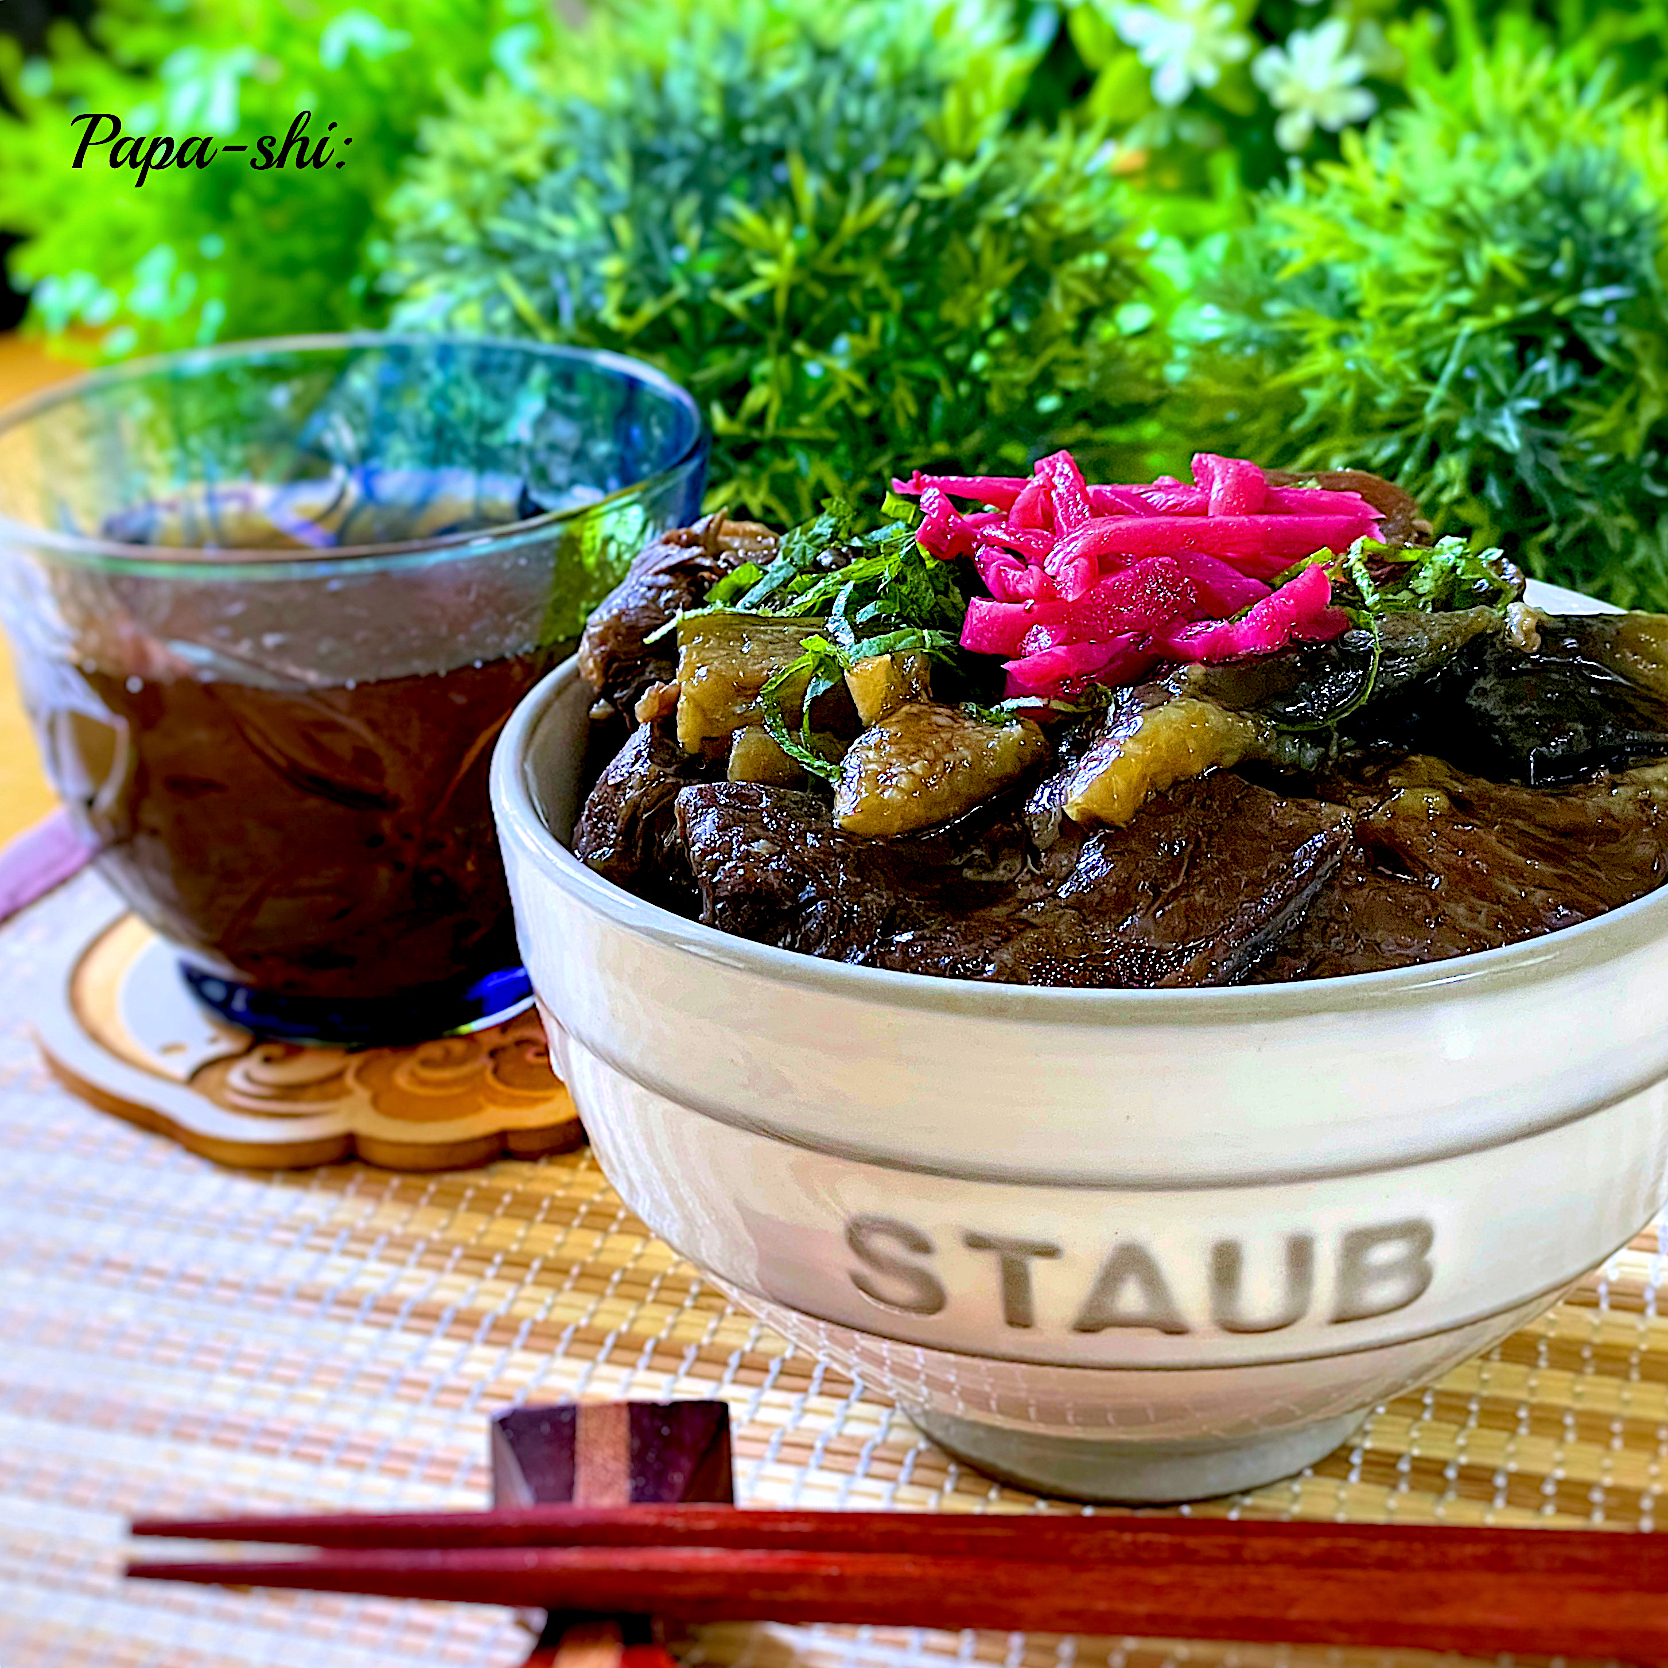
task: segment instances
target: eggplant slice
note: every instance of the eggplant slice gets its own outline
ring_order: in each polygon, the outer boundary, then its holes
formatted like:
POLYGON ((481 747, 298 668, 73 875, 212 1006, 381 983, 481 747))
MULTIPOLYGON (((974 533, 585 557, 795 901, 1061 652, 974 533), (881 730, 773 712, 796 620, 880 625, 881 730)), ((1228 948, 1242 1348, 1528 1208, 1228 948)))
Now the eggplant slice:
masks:
POLYGON ((1396 613, 1383 620, 1377 636, 1357 628, 1325 644, 1224 665, 1178 667, 1156 681, 1117 693, 1087 751, 1037 787, 1027 807, 1035 837, 1044 844, 1055 837, 1062 817, 1087 825, 1125 826, 1154 793, 1214 769, 1256 763, 1287 771, 1312 772, 1324 765, 1334 748, 1333 731, 1344 725, 1358 742, 1372 736, 1379 713, 1392 706, 1396 694, 1439 671, 1476 641, 1507 638, 1506 622, 1495 609, 1475 608, 1455 613, 1396 613))
POLYGON ((1397 710, 1385 714, 1381 734, 1419 752, 1439 755, 1462 769, 1499 781, 1538 787, 1563 786, 1668 758, 1668 618, 1657 615, 1595 615, 1540 619, 1538 646, 1528 653, 1501 636, 1485 636, 1468 645, 1441 674, 1409 691, 1397 710))

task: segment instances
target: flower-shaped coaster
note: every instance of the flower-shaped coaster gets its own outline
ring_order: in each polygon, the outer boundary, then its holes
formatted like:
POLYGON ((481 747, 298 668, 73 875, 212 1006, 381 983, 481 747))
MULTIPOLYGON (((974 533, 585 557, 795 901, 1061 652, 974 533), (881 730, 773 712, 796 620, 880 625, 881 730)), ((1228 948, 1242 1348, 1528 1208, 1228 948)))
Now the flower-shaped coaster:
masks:
POLYGON ((572 1149, 585 1139, 572 1100, 552 1071, 542 1026, 532 1009, 478 1031, 412 1046, 351 1050, 266 1042, 210 1018, 192 999, 177 969, 174 952, 134 915, 105 915, 90 936, 69 943, 48 976, 36 1028, 49 1065, 66 1086, 108 1112, 163 1133, 216 1162, 255 1168, 302 1168, 352 1157, 397 1170, 437 1170, 480 1164, 504 1155, 531 1157, 572 1149))

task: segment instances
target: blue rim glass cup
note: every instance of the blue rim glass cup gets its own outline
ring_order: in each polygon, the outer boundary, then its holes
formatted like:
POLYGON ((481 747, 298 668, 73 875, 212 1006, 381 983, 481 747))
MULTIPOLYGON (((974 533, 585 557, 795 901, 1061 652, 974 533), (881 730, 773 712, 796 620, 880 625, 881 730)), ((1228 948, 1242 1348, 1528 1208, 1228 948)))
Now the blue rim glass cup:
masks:
POLYGON ((215 1014, 269 1038, 353 1045, 417 1041, 490 1022, 528 1001, 486 793, 491 744, 521 695, 571 650, 587 616, 646 542, 697 515, 709 440, 692 398, 652 368, 616 355, 533 343, 367 334, 228 344, 104 371, 49 390, 0 415, 0 610, 48 774, 97 852, 100 871, 140 917, 178 947, 186 982, 215 1014))

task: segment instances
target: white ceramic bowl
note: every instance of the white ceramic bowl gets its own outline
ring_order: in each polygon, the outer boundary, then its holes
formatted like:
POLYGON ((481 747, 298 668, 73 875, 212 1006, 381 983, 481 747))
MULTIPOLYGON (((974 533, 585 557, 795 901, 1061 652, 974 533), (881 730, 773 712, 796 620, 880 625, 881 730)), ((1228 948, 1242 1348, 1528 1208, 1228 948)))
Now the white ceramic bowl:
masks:
POLYGON ((493 795, 523 949, 560 1064, 604 1169, 634 1211, 734 1297, 800 1344, 887 1391, 942 1445, 994 1474, 1078 1498, 1165 1502, 1253 1486, 1300 1468, 1340 1444, 1375 1403, 1436 1376, 1537 1314, 1647 1222, 1668 1192, 1668 889, 1558 935, 1425 967, 1293 985, 1149 992, 1042 989, 958 982, 845 966, 758 945, 686 921, 612 887, 567 852, 589 698, 571 661, 532 692, 509 723, 494 758, 493 795))

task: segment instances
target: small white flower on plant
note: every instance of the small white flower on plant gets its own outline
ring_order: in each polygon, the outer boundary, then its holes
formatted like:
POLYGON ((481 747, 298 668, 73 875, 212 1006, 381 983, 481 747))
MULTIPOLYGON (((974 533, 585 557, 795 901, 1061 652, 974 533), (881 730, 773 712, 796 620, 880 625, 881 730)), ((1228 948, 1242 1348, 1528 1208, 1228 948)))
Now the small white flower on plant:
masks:
POLYGON ((1179 105, 1195 87, 1209 88, 1219 81, 1223 67, 1243 61, 1251 53, 1251 39, 1239 26, 1238 12, 1231 0, 1161 0, 1160 5, 1126 5, 1113 8, 1110 19, 1121 37, 1136 50, 1141 63, 1152 71, 1152 94, 1161 105, 1179 105))
POLYGON ((1330 18, 1310 30, 1294 30, 1283 46, 1268 46, 1251 64, 1252 78, 1282 113, 1276 122, 1275 137, 1282 148, 1292 153, 1304 149, 1317 125, 1332 133, 1372 115, 1378 104, 1372 92, 1359 85, 1369 67, 1361 54, 1349 49, 1349 24, 1341 18, 1330 18))

